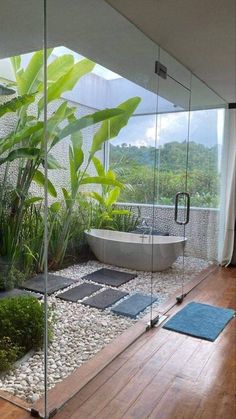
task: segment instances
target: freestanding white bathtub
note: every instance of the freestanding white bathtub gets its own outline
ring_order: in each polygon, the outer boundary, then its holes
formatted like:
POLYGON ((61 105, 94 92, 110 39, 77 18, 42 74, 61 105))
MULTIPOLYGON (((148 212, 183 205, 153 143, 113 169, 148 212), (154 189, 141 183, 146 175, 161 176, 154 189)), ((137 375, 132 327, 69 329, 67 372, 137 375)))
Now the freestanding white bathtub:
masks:
POLYGON ((116 266, 137 270, 148 271, 162 271, 170 267, 174 262, 182 253, 187 239, 182 237, 168 236, 145 235, 100 229, 93 229, 85 231, 89 246, 99 261, 116 266))

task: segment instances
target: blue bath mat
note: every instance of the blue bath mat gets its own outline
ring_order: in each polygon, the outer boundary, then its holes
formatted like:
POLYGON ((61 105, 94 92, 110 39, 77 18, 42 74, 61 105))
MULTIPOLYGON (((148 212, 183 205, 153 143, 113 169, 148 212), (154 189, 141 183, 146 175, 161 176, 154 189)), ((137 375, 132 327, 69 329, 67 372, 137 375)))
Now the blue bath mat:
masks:
POLYGON ((231 309, 222 308, 200 303, 191 302, 187 305, 170 319, 170 320, 166 322, 163 328, 173 331, 185 334, 202 339, 213 341, 215 340, 235 314, 235 311, 231 309))

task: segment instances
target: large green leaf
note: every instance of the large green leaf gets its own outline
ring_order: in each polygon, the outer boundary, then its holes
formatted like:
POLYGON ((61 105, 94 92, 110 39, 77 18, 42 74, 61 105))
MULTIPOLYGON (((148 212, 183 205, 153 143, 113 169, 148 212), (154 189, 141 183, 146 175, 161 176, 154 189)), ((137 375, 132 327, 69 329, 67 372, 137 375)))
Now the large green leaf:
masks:
POLYGON ((31 103, 35 100, 35 94, 28 94, 21 96, 11 99, 13 100, 8 101, 1 105, 0 106, 0 117, 1 117, 5 114, 10 112, 14 112, 20 108, 25 105, 29 105, 31 103))
MULTIPOLYGON (((51 150, 54 144, 54 138, 58 139, 58 133, 61 131, 60 124, 64 121, 71 115, 74 113, 75 109, 74 107, 68 107, 68 106, 67 102, 63 102, 57 109, 49 119, 48 117, 46 129, 47 131, 47 139, 49 146, 49 150, 51 150)), ((33 145, 37 145, 44 137, 45 129, 44 125, 42 130, 35 133, 31 139, 31 144, 33 145)), ((55 141, 55 145, 56 143, 58 141, 55 141)))
MULTIPOLYGON (((47 157, 47 165, 48 169, 52 170, 57 169, 55 170, 61 169, 66 170, 66 168, 59 162, 58 161, 53 155, 49 153, 47 157)), ((44 165, 44 162, 43 163, 44 165)))
POLYGON ((120 109, 114 108, 110 108, 112 109, 107 109, 100 111, 98 111, 92 114, 83 117, 75 121, 71 122, 64 128, 61 131, 57 138, 55 138, 53 142, 53 146, 63 139, 64 138, 78 131, 88 127, 95 124, 99 123, 107 119, 109 119, 115 117, 124 113, 124 111, 120 109))
MULTIPOLYGON (((47 70, 47 78, 48 86, 53 82, 54 82, 60 78, 71 69, 74 64, 74 59, 73 55, 69 54, 65 54, 61 56, 59 56, 56 58, 48 65, 47 70)), ((41 86, 40 84, 40 88, 41 90, 41 86)))
POLYGON ((105 176, 105 172, 104 167, 100 160, 96 157, 93 157, 92 161, 94 165, 98 175, 101 176, 105 176))
POLYGON ((59 202, 53 202, 55 203, 51 204, 49 208, 51 212, 52 211, 54 214, 58 214, 60 212, 61 208, 61 203, 59 202))
MULTIPOLYGON (((38 91, 40 80, 40 78, 42 78, 43 67, 44 61, 44 52, 45 51, 42 50, 35 52, 32 56, 29 63, 24 71, 20 74, 18 69, 17 80, 18 90, 20 94, 33 93, 37 91, 38 91)), ((52 50, 53 49, 48 49, 47 52, 47 57, 51 54, 52 50)))
POLYGON ((80 183, 82 184, 80 185, 87 184, 96 184, 107 185, 116 186, 120 188, 124 187, 123 186, 121 183, 115 180, 110 179, 106 177, 98 176, 87 176, 82 179, 80 183))
POLYGON ((99 129, 94 136, 90 153, 90 160, 97 151, 101 150, 102 146, 104 142, 117 136, 122 128, 126 126, 130 117, 131 117, 139 104, 141 100, 138 96, 133 98, 129 99, 118 106, 117 109, 124 111, 124 113, 113 118, 109 120, 104 121, 99 129))
POLYGON ((15 74, 20 70, 21 66, 21 56, 15 56, 10 59, 11 61, 12 66, 15 74))
POLYGON ((114 171, 110 169, 109 169, 106 174, 106 177, 112 179, 116 179, 116 175, 114 171))
POLYGON ((96 192, 90 192, 92 193, 87 193, 86 195, 96 200, 101 206, 105 206, 105 202, 102 196, 96 192))
POLYGON ((106 205, 109 206, 110 206, 117 202, 118 199, 120 194, 120 189, 119 187, 115 187, 114 189, 110 191, 105 201, 106 205))
POLYGON ((73 133, 71 136, 71 140, 73 148, 73 153, 75 169, 77 171, 81 166, 84 160, 84 154, 82 148, 83 139, 82 134, 79 130, 78 132, 73 133))
MULTIPOLYGON (((73 67, 65 74, 64 74, 58 79, 48 87, 47 96, 47 102, 49 103, 54 100, 60 98, 63 93, 72 90, 75 86, 81 77, 88 73, 92 71, 95 65, 96 64, 87 59, 84 59, 73 65, 73 67)), ((38 108, 41 112, 44 102, 43 97, 38 104, 38 108)))
POLYGON ((21 66, 21 56, 15 56, 10 59, 13 69, 15 76, 18 93, 19 94, 25 94, 23 93, 25 92, 21 93, 20 87, 21 79, 23 75, 24 71, 22 67, 21 66))
POLYGON ((64 188, 62 188, 62 190, 63 194, 67 209, 69 208, 72 201, 71 197, 68 191, 64 188))
POLYGON ((50 131, 53 128, 58 126, 63 120, 67 119, 73 115, 76 109, 76 107, 69 107, 67 102, 65 100, 56 110, 52 115, 47 121, 47 127, 50 131))
POLYGON ((30 198, 26 200, 25 201, 24 203, 26 206, 30 206, 31 204, 35 204, 35 203, 43 201, 43 197, 32 197, 30 198))
MULTIPOLYGON (((40 186, 44 187, 46 181, 45 178, 44 174, 41 171, 37 170, 36 169, 33 179, 33 181, 39 185, 40 186)), ((52 196, 56 198, 57 197, 57 193, 55 188, 51 181, 48 179, 47 178, 47 183, 48 193, 52 196)))
POLYGON ((32 160, 38 158, 40 153, 40 150, 36 148, 19 148, 17 149, 12 151, 5 157, 0 159, 0 165, 1 165, 7 162, 11 162, 17 159, 23 158, 32 160))
POLYGON ((78 179, 76 167, 74 159, 73 150, 71 146, 69 148, 69 158, 70 172, 71 186, 72 192, 76 192, 78 188, 78 179))
POLYGON ((43 50, 34 53, 30 61, 23 74, 23 76, 20 84, 21 94, 32 92, 36 92, 39 82, 39 76, 42 71, 43 67, 43 50))
POLYGON ((38 122, 31 126, 27 126, 20 130, 15 133, 15 131, 11 132, 9 135, 4 138, 0 139, 0 156, 4 152, 10 149, 17 144, 30 138, 31 136, 32 135, 38 131, 41 133, 40 136, 42 135, 43 131, 43 126, 44 126, 43 122, 38 122))

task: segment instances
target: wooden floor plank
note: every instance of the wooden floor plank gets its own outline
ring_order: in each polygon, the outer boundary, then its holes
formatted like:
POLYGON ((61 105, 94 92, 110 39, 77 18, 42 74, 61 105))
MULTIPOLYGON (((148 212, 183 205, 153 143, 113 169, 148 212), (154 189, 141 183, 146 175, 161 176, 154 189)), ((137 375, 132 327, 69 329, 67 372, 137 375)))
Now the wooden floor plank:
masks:
POLYGON ((30 419, 30 413, 23 409, 14 405, 14 404, 5 400, 1 398, 0 399, 0 418, 3 419, 30 419))
POLYGON ((164 395, 159 401, 156 405, 152 412, 145 417, 153 419, 179 419, 196 418, 193 414, 200 402, 200 395, 195 390, 191 383, 183 379, 175 378, 172 382, 171 386, 167 390, 164 395))
POLYGON ((166 341, 166 342, 158 351, 154 353, 147 363, 146 362, 134 377, 129 381, 125 387, 121 389, 111 401, 106 404, 105 408, 96 412, 96 417, 101 417, 105 419, 115 418, 114 419, 121 417, 129 407, 136 399, 146 386, 150 384, 153 379, 166 364, 169 360, 172 352, 174 354, 179 345, 180 339, 182 338, 178 337, 176 338, 175 343, 166 341))
MULTIPOLYGON (((83 389, 78 393, 77 397, 73 398, 70 402, 66 404, 65 409, 72 404, 77 409, 93 394, 93 402, 96 407, 96 402, 94 399, 99 399, 99 394, 94 395, 95 392, 99 392, 102 380, 108 389, 109 394, 111 394, 111 390, 110 381, 114 381, 114 375, 119 381, 119 377, 126 374, 128 375, 128 370, 130 378, 144 363, 145 365, 145 360, 150 358, 153 354, 160 346, 166 342, 165 333, 164 329, 160 335, 156 336, 155 330, 151 330, 147 334, 140 337, 140 341, 137 341, 130 347, 125 351, 125 356, 121 353, 106 369, 107 371, 104 370, 96 377, 83 389), (145 346, 145 345, 152 337, 156 337, 152 341, 150 345, 148 345, 148 351, 145 346), (129 359, 133 359, 134 353, 137 360, 128 364, 129 359), (155 342, 157 338, 158 342, 155 342), (141 341, 141 346, 139 344, 141 341)), ((116 387, 113 391, 117 391, 116 387)), ((63 418, 63 414, 61 417, 63 418)))
POLYGON ((108 401, 113 399, 119 392, 143 367, 152 357, 156 351, 161 350, 163 345, 169 345, 166 339, 166 331, 163 329, 159 335, 153 335, 153 339, 145 345, 141 347, 129 361, 125 363, 123 367, 116 372, 102 387, 98 388, 96 392, 82 407, 78 409, 76 414, 83 416, 92 418, 97 416, 98 412, 104 408, 108 401), (106 398, 104 398, 104 391, 106 394, 106 398))

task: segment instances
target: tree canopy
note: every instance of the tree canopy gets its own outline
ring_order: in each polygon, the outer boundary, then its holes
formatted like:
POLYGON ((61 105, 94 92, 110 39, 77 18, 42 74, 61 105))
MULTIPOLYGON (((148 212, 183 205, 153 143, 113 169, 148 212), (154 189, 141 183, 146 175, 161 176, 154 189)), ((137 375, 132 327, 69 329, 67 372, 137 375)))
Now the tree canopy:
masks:
POLYGON ((218 207, 219 184, 218 161, 218 146, 208 147, 192 141, 188 143, 174 141, 165 144, 164 146, 158 149, 154 147, 128 145, 124 143, 121 145, 114 145, 110 144, 110 165, 112 169, 117 171, 119 180, 132 185, 132 190, 124 190, 121 195, 120 200, 123 202, 150 203, 169 205, 173 204, 176 193, 187 189, 191 196, 191 205, 201 207, 218 207))

